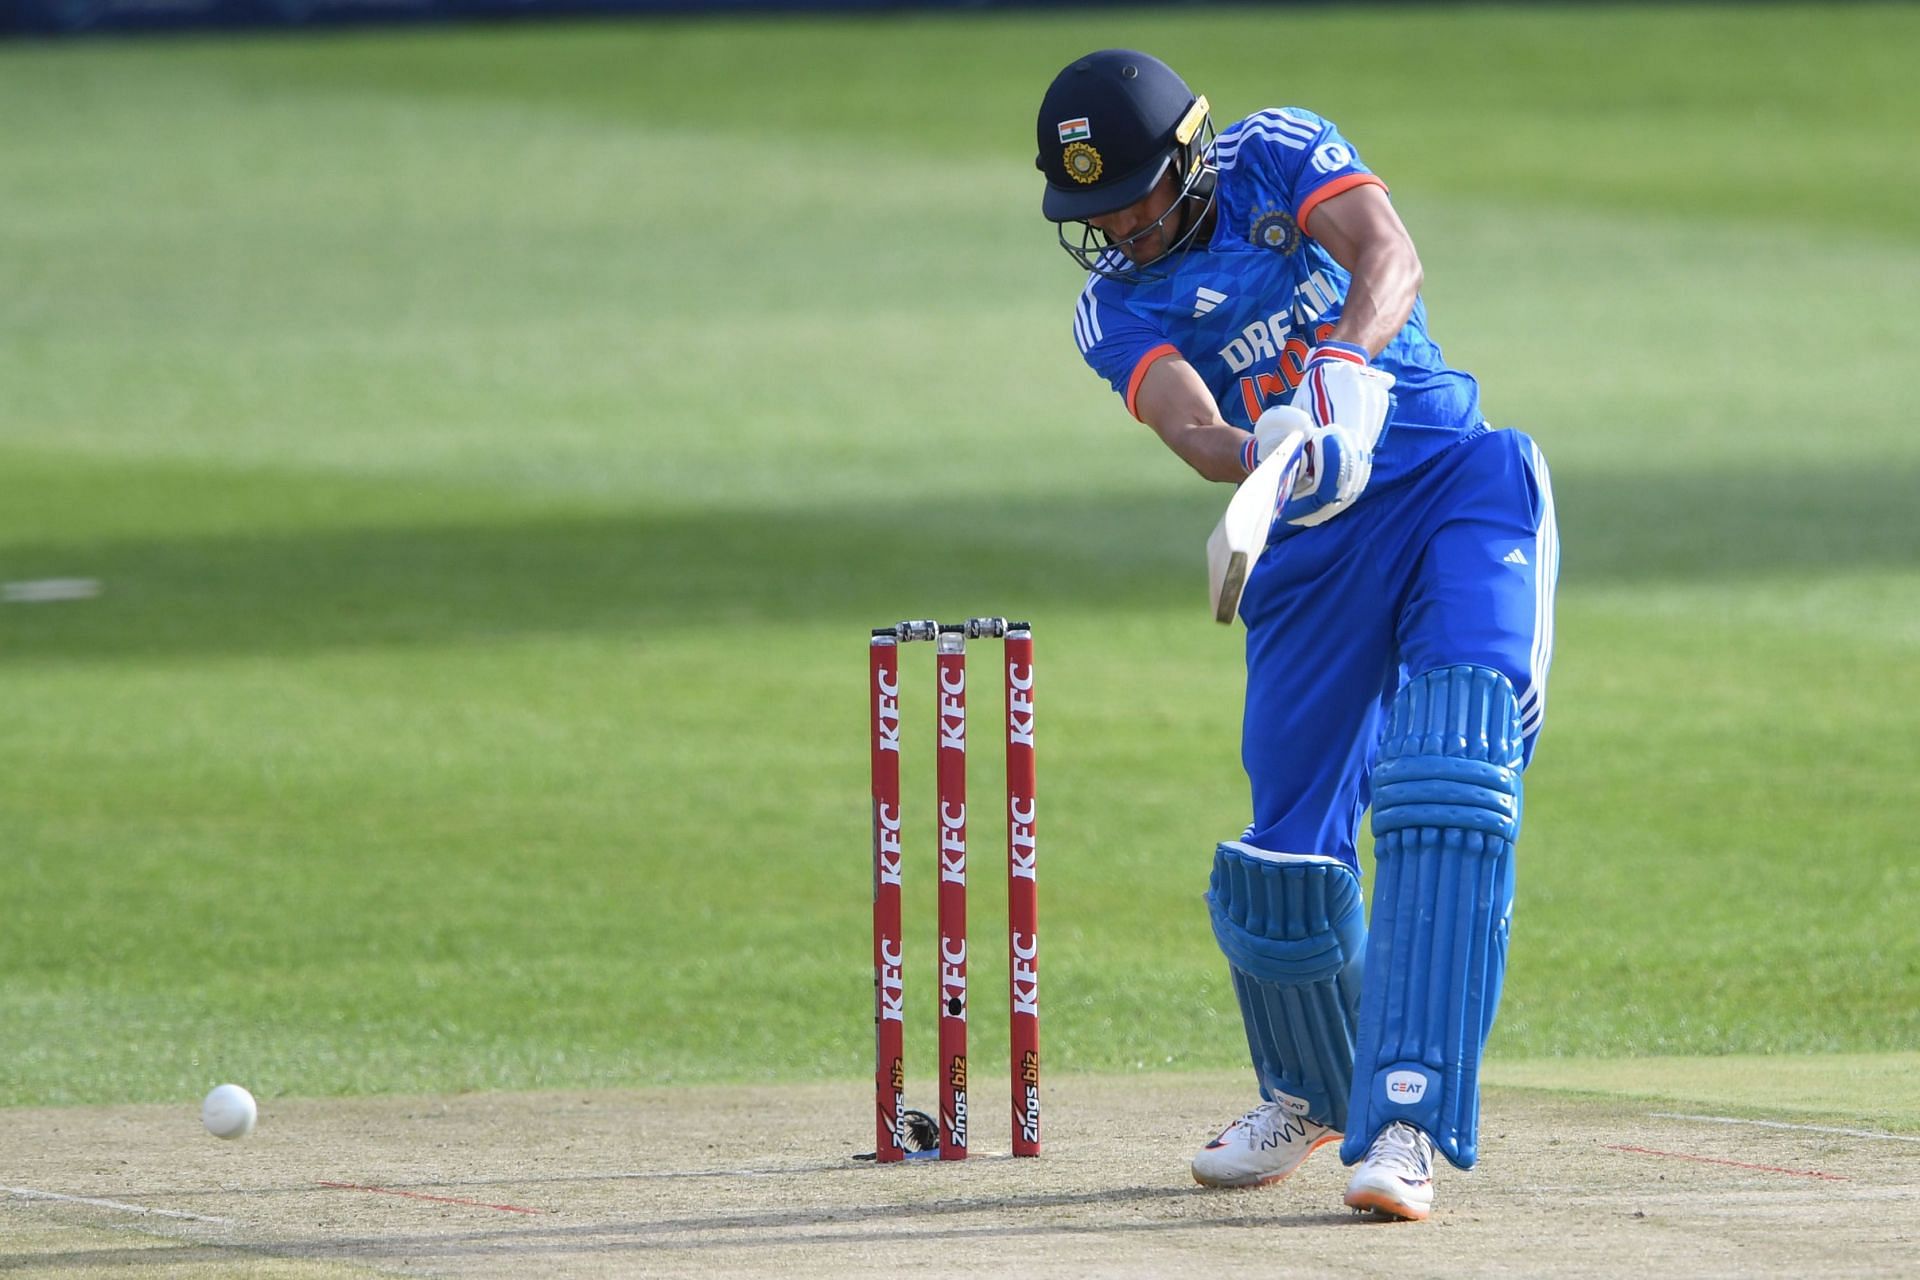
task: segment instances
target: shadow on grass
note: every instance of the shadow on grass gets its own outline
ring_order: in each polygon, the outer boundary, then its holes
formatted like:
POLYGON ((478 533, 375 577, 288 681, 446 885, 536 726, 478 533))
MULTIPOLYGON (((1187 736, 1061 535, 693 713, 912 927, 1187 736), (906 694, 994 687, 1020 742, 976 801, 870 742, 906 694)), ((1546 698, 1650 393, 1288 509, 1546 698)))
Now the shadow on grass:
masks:
MULTIPOLYGON (((0 548, 0 574, 8 579, 87 576, 107 585, 99 600, 50 606, 0 605, 0 659, 295 652, 334 647, 425 645, 539 633, 647 634, 690 626, 818 621, 855 628, 908 616, 1016 615, 1202 608, 1203 540, 1217 509, 1215 493, 1171 484, 1168 492, 926 506, 883 506, 791 512, 532 516, 505 510, 500 519, 169 540, 19 544, 0 548)), ((1645 581, 1710 581, 1879 567, 1920 567, 1920 474, 1911 469, 1858 476, 1557 476, 1565 586, 1645 581)))

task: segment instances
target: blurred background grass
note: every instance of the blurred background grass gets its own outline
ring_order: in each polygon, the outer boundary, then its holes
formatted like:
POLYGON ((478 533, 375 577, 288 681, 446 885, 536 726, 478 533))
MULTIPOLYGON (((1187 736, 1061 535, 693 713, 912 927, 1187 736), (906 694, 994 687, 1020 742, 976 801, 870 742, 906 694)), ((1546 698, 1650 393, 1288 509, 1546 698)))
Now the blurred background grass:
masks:
MULTIPOLYGON (((1920 755, 1920 450, 1909 424, 1906 363, 1920 337, 1920 99, 1906 74, 1920 13, 1903 6, 1457 9, 696 21, 0 48, 0 578, 97 577, 98 600, 0 608, 0 855, 9 871, 0 944, 0 1102, 173 1098, 236 1077, 267 1095, 858 1075, 870 1068, 863 634, 878 621, 987 612, 1032 616, 1039 639, 1047 1054, 1051 1071, 1233 1066, 1246 1052, 1199 898, 1213 841, 1243 826, 1237 640, 1204 620, 1199 547, 1225 495, 1192 479, 1079 363, 1068 334, 1077 278, 1039 219, 1031 111, 1053 70, 1096 44, 1154 49, 1212 98, 1218 120, 1293 101, 1333 116, 1387 180, 1423 251, 1436 336, 1553 458, 1565 554, 1551 720, 1530 784, 1519 916, 1496 1057, 1913 1049, 1920 1036, 1920 869, 1910 857, 1920 755)), ((908 662, 908 785, 922 802, 911 1062, 931 1062, 931 671, 908 662)), ((1002 1060, 1000 966, 976 964, 975 1058, 1002 1060)), ((976 824, 975 936, 990 939, 997 913, 991 823, 976 824)))

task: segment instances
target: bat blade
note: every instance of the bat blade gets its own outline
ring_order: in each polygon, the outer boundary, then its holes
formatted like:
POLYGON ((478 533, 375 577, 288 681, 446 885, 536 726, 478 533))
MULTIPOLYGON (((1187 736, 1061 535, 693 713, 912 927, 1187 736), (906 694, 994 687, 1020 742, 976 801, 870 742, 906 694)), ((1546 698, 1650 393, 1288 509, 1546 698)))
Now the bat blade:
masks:
POLYGON ((1226 626, 1234 621, 1250 571, 1265 546, 1273 518, 1291 494, 1300 472, 1307 438, 1303 431, 1291 432, 1238 487, 1207 543, 1210 600, 1215 621, 1226 626))

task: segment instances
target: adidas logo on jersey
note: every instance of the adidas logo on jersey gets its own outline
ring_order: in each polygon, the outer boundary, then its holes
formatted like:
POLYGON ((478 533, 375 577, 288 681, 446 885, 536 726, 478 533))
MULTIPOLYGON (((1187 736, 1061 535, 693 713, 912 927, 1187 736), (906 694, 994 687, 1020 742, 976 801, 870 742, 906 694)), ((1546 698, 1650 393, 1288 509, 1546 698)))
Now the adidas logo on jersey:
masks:
POLYGON ((1526 566, 1529 562, 1522 551, 1516 547, 1503 558, 1503 562, 1520 566, 1526 566))
POLYGON ((1195 301, 1195 308, 1192 314, 1193 318, 1198 318, 1211 312, 1221 303, 1227 300, 1228 295, 1202 286, 1197 289, 1195 301))

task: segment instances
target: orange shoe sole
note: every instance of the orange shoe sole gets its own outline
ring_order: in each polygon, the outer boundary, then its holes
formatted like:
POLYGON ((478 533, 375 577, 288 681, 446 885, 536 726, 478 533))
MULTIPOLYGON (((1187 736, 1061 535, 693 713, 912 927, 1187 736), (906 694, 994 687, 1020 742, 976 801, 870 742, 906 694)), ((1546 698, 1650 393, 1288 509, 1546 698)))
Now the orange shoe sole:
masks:
POLYGON ((1368 1189, 1349 1192, 1345 1198, 1346 1205, 1357 1210, 1366 1210, 1403 1221, 1423 1221, 1429 1217, 1430 1209, 1412 1205, 1396 1199, 1384 1192, 1368 1189))
POLYGON ((1339 1132, 1327 1134, 1316 1140, 1290 1169, 1251 1182, 1228 1184, 1203 1182, 1198 1174, 1194 1174, 1195 1181, 1200 1185, 1216 1190, 1237 1190, 1270 1185, 1280 1182, 1295 1173, 1311 1154, 1329 1143, 1341 1141, 1342 1136, 1339 1132))

